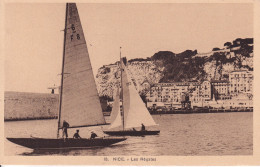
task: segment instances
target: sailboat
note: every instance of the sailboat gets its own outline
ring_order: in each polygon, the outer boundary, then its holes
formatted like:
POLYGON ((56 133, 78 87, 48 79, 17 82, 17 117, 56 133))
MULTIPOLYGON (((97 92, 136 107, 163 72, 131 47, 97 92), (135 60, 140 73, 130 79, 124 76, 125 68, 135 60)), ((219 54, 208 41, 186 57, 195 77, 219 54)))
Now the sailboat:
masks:
POLYGON ((112 123, 108 130, 103 132, 109 135, 116 136, 136 136, 153 135, 157 135, 161 132, 158 130, 138 130, 142 125, 146 127, 153 127, 157 125, 153 119, 149 112, 138 93, 136 89, 133 81, 127 68, 121 58, 121 51, 120 49, 121 79, 121 90, 122 98, 120 101, 120 90, 118 89, 115 97, 115 101, 114 101, 110 119, 112 123), (120 104, 122 100, 122 108, 120 104), (122 109, 122 114, 121 111, 121 107, 122 109))
POLYGON ((57 138, 50 139, 48 138, 6 138, 10 141, 16 144, 33 149, 60 149, 83 148, 103 146, 107 146, 126 140, 126 138, 113 138, 109 137, 89 139, 90 138, 75 139, 69 138, 65 140, 63 138, 59 138, 59 133, 62 128, 64 119, 71 126, 68 128, 76 128, 94 126, 105 125, 106 123, 102 111, 100 102, 92 69, 87 47, 80 20, 77 8, 75 3, 66 3, 66 13, 65 22, 64 39, 63 56, 62 67, 61 84, 59 106, 59 112, 57 134, 57 138))

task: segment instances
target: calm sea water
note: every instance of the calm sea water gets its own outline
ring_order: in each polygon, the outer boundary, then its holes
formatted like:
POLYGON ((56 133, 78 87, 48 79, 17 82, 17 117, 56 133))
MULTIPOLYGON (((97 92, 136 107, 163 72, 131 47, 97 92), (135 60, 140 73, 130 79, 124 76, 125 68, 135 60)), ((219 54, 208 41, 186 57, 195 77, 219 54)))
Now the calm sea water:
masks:
MULTIPOLYGON (((39 151, 34 151, 21 146, 16 145, 6 140, 5 141, 5 155, 78 155, 82 156, 86 155, 93 156, 117 156, 121 155, 130 156, 150 156, 173 155, 247 155, 253 155, 253 113, 214 113, 210 114, 206 114, 186 114, 180 115, 176 114, 168 115, 154 115, 153 118, 159 124, 159 128, 161 131, 160 135, 155 136, 135 137, 130 137, 125 141, 108 147, 77 150, 56 151, 51 150, 39 151)), ((35 121, 25 121, 5 122, 5 137, 30 137, 31 135, 35 137, 51 137, 55 138, 56 134, 57 120, 39 120, 35 121)), ((99 136, 103 136, 102 129, 108 128, 104 126, 105 127, 80 128, 80 135, 83 137, 90 137, 90 132, 94 130, 99 136)), ((71 137, 76 129, 69 130, 69 134, 71 137)), ((109 118, 105 118, 109 121, 109 118)))

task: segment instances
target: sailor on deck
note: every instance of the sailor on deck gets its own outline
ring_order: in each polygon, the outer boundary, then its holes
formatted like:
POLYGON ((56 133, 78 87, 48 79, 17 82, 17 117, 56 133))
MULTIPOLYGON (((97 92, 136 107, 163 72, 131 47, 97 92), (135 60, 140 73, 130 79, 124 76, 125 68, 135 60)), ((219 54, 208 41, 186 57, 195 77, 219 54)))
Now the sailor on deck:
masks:
POLYGON ((68 136, 67 128, 70 126, 69 123, 64 120, 63 123, 62 129, 63 131, 63 139, 65 136, 67 140, 68 136))
POLYGON ((141 131, 145 131, 145 127, 143 123, 142 122, 141 126, 142 124, 141 131))
POLYGON ((97 137, 97 134, 92 131, 91 134, 90 140, 91 139, 95 139, 93 138, 97 137))
POLYGON ((79 130, 76 130, 76 132, 73 137, 75 139, 81 139, 80 135, 79 134, 79 130))

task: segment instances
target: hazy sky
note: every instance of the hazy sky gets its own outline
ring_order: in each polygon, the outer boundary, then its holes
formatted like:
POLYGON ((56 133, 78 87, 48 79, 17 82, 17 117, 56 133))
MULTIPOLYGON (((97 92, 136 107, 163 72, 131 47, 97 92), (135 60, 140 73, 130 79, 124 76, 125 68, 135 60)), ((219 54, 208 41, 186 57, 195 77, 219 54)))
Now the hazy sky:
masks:
MULTIPOLYGON (((77 4, 90 55, 91 62, 94 70, 94 74, 97 74, 97 69, 103 65, 113 63, 119 60, 119 47, 122 46, 122 55, 129 59, 143 57, 143 58, 152 56, 155 52, 168 50, 177 53, 189 49, 193 50, 196 49, 200 52, 206 52, 211 51, 213 47, 218 47, 222 48, 224 43, 239 38, 253 37, 253 4, 237 4, 231 4, 77 4)), ((33 92, 50 92, 47 87, 60 84, 61 63, 62 59, 63 38, 63 34, 65 15, 65 4, 27 4, 11 3, 5 5, 5 90, 10 91, 33 92)))

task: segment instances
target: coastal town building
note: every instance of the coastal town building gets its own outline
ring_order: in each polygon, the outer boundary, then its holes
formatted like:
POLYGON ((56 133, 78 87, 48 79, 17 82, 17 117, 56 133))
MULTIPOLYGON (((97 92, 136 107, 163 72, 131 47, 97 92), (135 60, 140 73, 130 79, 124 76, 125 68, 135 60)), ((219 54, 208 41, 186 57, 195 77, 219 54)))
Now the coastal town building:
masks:
POLYGON ((250 71, 242 70, 238 70, 240 71, 232 71, 229 75, 230 89, 230 93, 234 96, 238 95, 240 93, 244 92, 253 93, 253 73, 250 71))
POLYGON ((159 106, 177 108, 181 108, 184 101, 188 101, 191 105, 191 107, 204 107, 225 108, 240 107, 244 108, 248 108, 253 107, 253 76, 252 71, 241 70, 239 71, 234 71, 230 72, 228 80, 215 80, 199 82, 184 82, 162 83, 158 83, 150 87, 150 91, 146 95, 147 103, 147 107, 152 107, 159 106))
POLYGON ((211 81, 212 89, 212 93, 215 97, 216 100, 223 100, 230 99, 230 84, 228 80, 213 80, 211 81))
POLYGON ((189 96, 189 100, 190 100, 192 104, 197 104, 202 102, 200 101, 206 101, 211 99, 211 86, 209 82, 210 81, 204 81, 203 83, 195 82, 184 82, 164 83, 159 83, 150 88, 150 90, 147 94, 147 103, 148 107, 155 106, 170 106, 176 108, 180 108, 181 106, 181 102, 184 101, 184 97, 187 95, 189 96))

